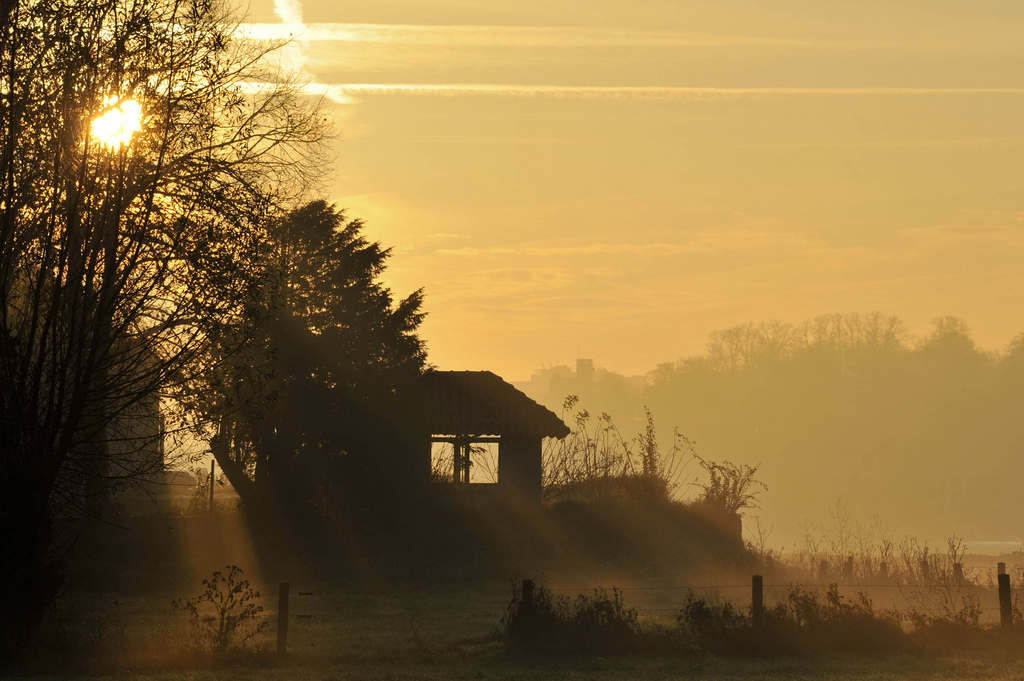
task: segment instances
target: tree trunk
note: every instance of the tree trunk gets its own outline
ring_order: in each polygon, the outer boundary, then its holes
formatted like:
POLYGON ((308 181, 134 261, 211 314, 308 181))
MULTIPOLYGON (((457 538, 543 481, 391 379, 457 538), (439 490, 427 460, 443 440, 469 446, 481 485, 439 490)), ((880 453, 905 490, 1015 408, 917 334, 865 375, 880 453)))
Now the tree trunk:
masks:
POLYGON ((232 457, 233 421, 229 416, 222 416, 220 422, 217 435, 210 440, 210 450, 216 461, 238 495, 243 505, 249 508, 258 503, 253 482, 246 474, 242 463, 232 457))
POLYGON ((37 633, 49 606, 53 603, 64 583, 61 558, 51 553, 54 543, 55 533, 52 515, 49 506, 49 490, 46 484, 27 475, 15 476, 9 468, 0 483, 0 535, 4 544, 0 548, 0 602, 3 612, 0 622, 0 662, 16 664, 25 654, 29 645, 37 633))

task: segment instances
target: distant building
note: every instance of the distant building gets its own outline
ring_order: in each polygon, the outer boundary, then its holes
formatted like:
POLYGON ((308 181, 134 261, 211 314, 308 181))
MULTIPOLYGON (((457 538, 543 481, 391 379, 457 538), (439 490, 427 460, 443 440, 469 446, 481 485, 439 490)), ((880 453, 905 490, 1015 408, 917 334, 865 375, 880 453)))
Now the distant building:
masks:
POLYGON ((561 413, 566 398, 571 395, 579 398, 579 408, 586 408, 592 413, 608 412, 620 426, 629 426, 642 420, 643 395, 647 384, 646 375, 625 376, 604 368, 595 368, 593 359, 577 359, 575 370, 566 365, 561 364, 539 369, 533 373, 529 381, 519 382, 515 385, 532 398, 557 413, 561 413))
POLYGON ((582 399, 591 398, 594 388, 594 364, 592 359, 577 359, 575 371, 567 365, 556 365, 538 370, 533 373, 528 384, 522 384, 524 392, 550 408, 560 408, 562 403, 567 396, 574 395, 582 399))

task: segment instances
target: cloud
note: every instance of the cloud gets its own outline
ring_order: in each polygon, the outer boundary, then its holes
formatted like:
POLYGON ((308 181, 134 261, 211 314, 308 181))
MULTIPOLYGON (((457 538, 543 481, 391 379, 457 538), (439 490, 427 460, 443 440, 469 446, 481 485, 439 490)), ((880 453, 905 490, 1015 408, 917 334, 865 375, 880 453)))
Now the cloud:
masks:
POLYGON ((537 267, 521 268, 508 268, 484 269, 460 273, 448 282, 450 290, 448 297, 466 298, 467 294, 473 299, 513 298, 518 299, 565 288, 577 281, 577 275, 564 268, 537 267))
POLYGON ((935 246, 953 244, 978 243, 997 244, 1001 247, 1024 248, 1024 231, 1019 227, 1013 227, 997 224, 983 225, 947 224, 916 228, 911 228, 900 231, 901 235, 910 239, 920 245, 928 245, 935 246))
MULTIPOLYGON (((300 92, 305 95, 313 97, 324 97, 337 104, 351 105, 359 103, 358 99, 348 94, 338 87, 310 80, 298 86, 300 92)), ((247 81, 238 83, 241 90, 248 94, 257 94, 281 87, 281 83, 247 81)))
POLYGON ((742 229, 735 229, 696 233, 684 243, 659 242, 637 243, 596 243, 562 246, 516 246, 469 247, 454 249, 437 249, 433 253, 441 256, 477 258, 485 256, 565 257, 598 255, 642 257, 667 257, 684 254, 734 253, 749 251, 770 251, 774 253, 815 251, 829 248, 825 243, 790 232, 784 232, 742 229))
POLYGON ((278 39, 286 39, 287 41, 281 48, 280 52, 282 60, 290 71, 308 75, 306 68, 307 61, 304 49, 304 41, 296 40, 291 36, 301 34, 305 25, 302 21, 302 7, 298 0, 274 0, 274 12, 284 24, 292 27, 294 32, 273 36, 278 39))
POLYGON ((332 91, 343 97, 351 99, 361 95, 423 95, 448 97, 465 96, 568 97, 614 99, 641 99, 662 100, 669 99, 710 100, 752 98, 807 96, 942 96, 965 95, 1024 95, 1024 88, 923 88, 901 87, 751 87, 745 88, 666 86, 588 86, 566 85, 492 84, 379 83, 331 84, 332 91))
POLYGON ((304 40, 323 42, 369 43, 456 48, 543 48, 684 47, 744 47, 827 48, 879 47, 888 45, 881 42, 715 35, 684 32, 595 27, 507 26, 479 25, 411 25, 389 24, 302 23, 300 9, 296 0, 275 0, 275 10, 284 24, 250 24, 250 31, 255 38, 280 38, 301 33, 304 40), (286 5, 288 9, 278 10, 277 5, 286 5))
POLYGON ((302 16, 302 8, 298 0, 274 0, 274 9, 275 13, 282 22, 286 24, 300 25, 303 23, 302 16))
POLYGON ((805 96, 897 96, 1024 95, 1024 88, 806 87, 733 87, 554 85, 507 83, 337 83, 338 76, 317 81, 310 73, 358 67, 362 69, 400 68, 439 59, 445 64, 469 60, 460 48, 513 49, 505 65, 518 64, 536 57, 536 48, 736 47, 802 49, 859 48, 897 48, 901 45, 882 42, 715 35, 684 32, 594 27, 348 24, 344 23, 304 23, 302 4, 297 0, 274 0, 274 9, 281 22, 246 24, 243 32, 253 39, 286 40, 281 57, 291 70, 310 79, 306 92, 321 95, 341 104, 357 104, 360 96, 379 95, 546 97, 663 100, 710 100, 805 96))
POLYGON ((445 69, 467 63, 513 66, 540 62, 550 64, 553 50, 591 50, 606 54, 611 50, 666 49, 778 49, 797 50, 866 47, 866 44, 824 40, 699 34, 685 32, 593 27, 455 25, 392 25, 379 24, 301 23, 301 12, 277 12, 284 23, 246 24, 245 33, 255 39, 272 40, 302 40, 309 67, 321 72, 399 70, 411 67, 445 69), (286 22, 287 15, 298 21, 286 22))
MULTIPOLYGON (((286 41, 280 49, 281 60, 288 71, 308 80, 302 86, 302 92, 307 95, 324 97, 338 104, 353 104, 357 101, 332 85, 318 82, 309 74, 307 54, 311 40, 305 36, 307 26, 303 21, 303 9, 299 0, 274 0, 274 11, 282 23, 278 24, 249 24, 244 27, 245 35, 252 38, 261 39, 272 38, 286 41), (274 27, 271 31, 268 27, 274 27)), ((250 83, 244 85, 251 91, 258 91, 263 85, 250 83)))
POLYGON ((746 144, 734 145, 739 148, 887 148, 997 148, 1024 144, 1024 137, 1018 136, 1009 137, 962 138, 940 139, 867 141, 847 142, 780 143, 746 144))

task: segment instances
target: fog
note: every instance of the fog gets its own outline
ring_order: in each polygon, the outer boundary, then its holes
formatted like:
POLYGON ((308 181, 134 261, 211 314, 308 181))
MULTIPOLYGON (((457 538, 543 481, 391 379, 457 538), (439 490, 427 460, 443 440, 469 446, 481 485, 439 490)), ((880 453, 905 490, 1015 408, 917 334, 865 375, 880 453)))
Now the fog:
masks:
MULTIPOLYGON (((566 367, 545 368, 518 386, 557 412, 565 391, 581 394, 580 407, 595 413, 607 412, 626 435, 638 432, 643 405, 651 409, 664 443, 675 428, 694 441, 701 457, 760 466, 759 477, 769 488, 760 498, 760 509, 748 509, 745 523, 748 539, 758 517, 774 545, 783 548, 799 543, 804 534, 834 524, 836 512, 844 514, 866 534, 911 535, 936 545, 955 534, 980 551, 997 541, 1017 549, 1022 538, 1018 521, 1023 502, 1019 490, 1024 437, 1020 417, 1024 409, 1024 333, 996 352, 977 347, 964 320, 953 317, 935 319, 931 333, 915 338, 898 317, 873 313, 827 315, 799 322, 767 321, 750 323, 710 333, 704 353, 657 365, 646 377, 627 377, 599 367, 588 380, 585 361, 579 373, 566 367)), ((677 493, 687 494, 686 477, 677 493)))

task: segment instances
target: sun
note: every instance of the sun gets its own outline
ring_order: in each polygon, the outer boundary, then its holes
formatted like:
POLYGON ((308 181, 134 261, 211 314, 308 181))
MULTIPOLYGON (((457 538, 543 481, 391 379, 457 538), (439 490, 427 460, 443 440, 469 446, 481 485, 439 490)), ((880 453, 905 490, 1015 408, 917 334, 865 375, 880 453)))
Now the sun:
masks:
POLYGON ((110 97, 104 99, 104 105, 110 108, 92 122, 92 133, 104 147, 118 148, 129 143, 133 134, 141 129, 142 108, 140 104, 133 100, 125 100, 118 103, 116 98, 110 97))

